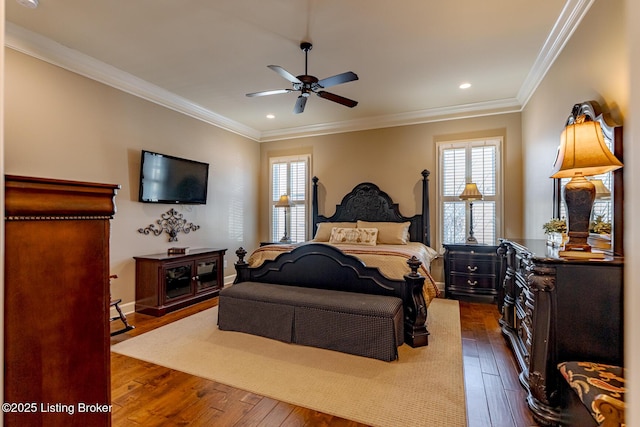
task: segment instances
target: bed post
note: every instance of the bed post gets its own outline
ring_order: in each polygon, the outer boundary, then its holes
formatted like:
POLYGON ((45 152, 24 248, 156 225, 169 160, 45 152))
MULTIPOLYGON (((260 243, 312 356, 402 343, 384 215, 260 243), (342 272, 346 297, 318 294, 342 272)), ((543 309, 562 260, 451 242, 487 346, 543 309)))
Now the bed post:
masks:
POLYGON ((318 221, 318 182, 319 180, 317 176, 312 177, 313 184, 312 189, 312 224, 311 237, 315 236, 316 228, 318 221))
POLYGON ((235 252, 239 260, 234 264, 236 271, 236 276, 234 282, 234 284, 242 282, 248 280, 248 274, 247 276, 249 265, 244 259, 247 253, 247 252, 242 246, 235 252))
POLYGON ((429 333, 426 328, 427 312, 426 303, 423 294, 423 288, 425 280, 424 276, 420 275, 417 271, 422 263, 414 256, 406 262, 411 269, 410 273, 405 275, 404 278, 407 285, 405 289, 406 294, 403 298, 404 314, 404 338, 405 342, 412 347, 419 347, 428 345, 428 339, 429 333))
POLYGON ((429 203, 429 188, 428 186, 429 182, 428 178, 431 173, 426 169, 421 172, 423 177, 422 200, 422 215, 423 237, 423 243, 428 246, 431 246, 430 237, 430 226, 429 203))

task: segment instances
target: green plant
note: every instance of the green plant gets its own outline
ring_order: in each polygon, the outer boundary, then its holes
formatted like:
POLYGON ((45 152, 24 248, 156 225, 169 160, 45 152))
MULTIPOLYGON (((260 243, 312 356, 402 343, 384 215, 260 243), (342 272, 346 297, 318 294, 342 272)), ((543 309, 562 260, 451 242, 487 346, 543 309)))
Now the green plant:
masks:
POLYGON ((590 232, 600 234, 611 234, 611 223, 603 220, 603 215, 597 215, 595 220, 590 223, 590 232))
POLYGON ((548 234, 556 232, 561 233, 566 233, 567 229, 566 220, 564 219, 553 218, 548 222, 542 225, 545 233, 548 234))

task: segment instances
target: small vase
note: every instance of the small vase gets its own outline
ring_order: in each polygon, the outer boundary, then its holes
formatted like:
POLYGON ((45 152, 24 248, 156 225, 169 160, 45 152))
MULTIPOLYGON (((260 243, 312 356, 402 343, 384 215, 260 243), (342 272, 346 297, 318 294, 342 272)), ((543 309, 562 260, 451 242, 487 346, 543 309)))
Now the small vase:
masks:
POLYGON ((555 248, 562 248, 568 240, 568 236, 566 233, 558 232, 552 232, 547 234, 547 245, 552 247, 555 248))

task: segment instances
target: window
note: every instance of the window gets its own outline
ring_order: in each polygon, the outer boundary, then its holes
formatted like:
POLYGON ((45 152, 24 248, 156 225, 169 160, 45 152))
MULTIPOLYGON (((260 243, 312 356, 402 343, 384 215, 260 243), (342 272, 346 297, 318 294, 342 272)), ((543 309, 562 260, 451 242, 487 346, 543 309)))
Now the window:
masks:
POLYGON ((291 156, 291 157, 271 158, 271 192, 270 208, 271 212, 271 226, 270 235, 272 241, 280 241, 286 234, 292 242, 299 242, 307 240, 307 236, 308 198, 308 186, 309 156, 291 156), (276 207, 276 204, 284 193, 289 196, 290 208, 276 207))
POLYGON ((501 157, 500 153, 501 143, 501 138, 438 143, 439 167, 439 216, 441 220, 439 224, 439 231, 440 241, 444 243, 464 243, 469 233, 471 216, 470 207, 472 202, 473 231, 478 243, 495 244, 498 236, 501 232, 501 220, 502 204, 500 187, 501 181, 500 169, 501 157), (471 202, 460 200, 459 196, 464 189, 466 183, 474 182, 483 196, 482 200, 471 202))

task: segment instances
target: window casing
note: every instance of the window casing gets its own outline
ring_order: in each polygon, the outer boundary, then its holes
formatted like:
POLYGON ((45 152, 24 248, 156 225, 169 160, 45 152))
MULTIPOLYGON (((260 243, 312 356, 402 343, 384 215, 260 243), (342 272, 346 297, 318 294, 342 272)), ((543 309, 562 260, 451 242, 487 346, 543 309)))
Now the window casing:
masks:
POLYGON ((270 239, 276 242, 281 240, 285 232, 285 217, 287 234, 292 242, 301 242, 307 240, 307 229, 309 206, 309 194, 308 190, 310 155, 272 158, 270 162, 270 181, 271 185, 270 192, 270 239), (283 194, 288 194, 291 208, 282 208, 274 206, 283 194))
POLYGON ((473 203, 473 225, 474 237, 482 244, 495 244, 502 231, 502 208, 503 204, 501 186, 501 152, 502 138, 484 139, 437 143, 439 163, 438 183, 439 193, 439 237, 441 243, 464 243, 469 233, 470 225, 470 204, 473 203), (472 202, 460 200, 459 196, 468 182, 474 182, 483 196, 482 200, 472 202))

